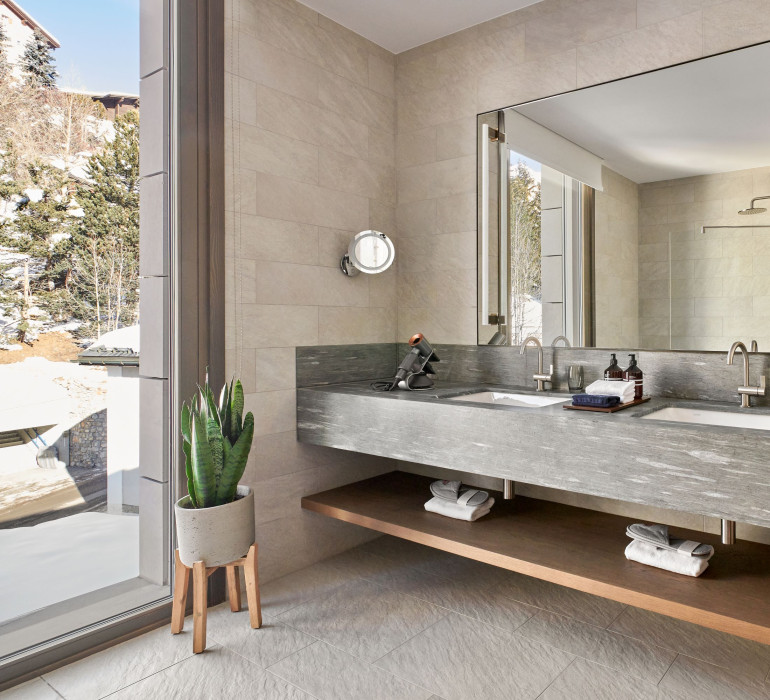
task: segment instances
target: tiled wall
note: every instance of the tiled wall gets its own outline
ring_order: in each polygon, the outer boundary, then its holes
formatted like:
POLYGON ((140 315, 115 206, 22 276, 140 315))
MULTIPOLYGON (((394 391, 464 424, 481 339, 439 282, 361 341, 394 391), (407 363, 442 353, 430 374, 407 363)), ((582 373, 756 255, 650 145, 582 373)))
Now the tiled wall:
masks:
MULTIPOLYGON (((594 244, 595 266, 595 345, 600 348, 617 347, 633 347, 639 345, 639 319, 638 262, 639 254, 638 217, 639 197, 638 184, 603 166, 603 191, 597 191, 595 197, 595 235, 594 244)), ((655 345, 642 347, 660 347, 655 345)))
POLYGON ((478 113, 657 68, 770 39, 770 2, 766 0, 730 0, 726 2, 693 0, 547 0, 398 55, 396 70, 397 102, 397 140, 398 222, 401 259, 418 251, 430 251, 430 259, 421 261, 423 275, 399 268, 398 338, 404 338, 419 328, 434 342, 475 343, 475 305, 475 117, 478 113))
POLYGON ((247 409, 255 413, 257 432, 244 482, 254 488, 262 573, 268 579, 296 569, 371 537, 368 531, 300 511, 300 496, 395 468, 386 460, 299 445, 295 433, 295 345, 393 342, 395 338, 395 268, 381 275, 346 278, 339 269, 339 260, 354 233, 372 227, 395 236, 395 136, 394 55, 291 0, 231 0, 226 21, 227 354, 227 374, 240 376, 245 385, 247 409))
POLYGON ((757 339, 761 348, 770 347, 770 229, 715 229, 701 233, 701 225, 750 225, 770 222, 768 216, 738 216, 738 210, 748 208, 751 198, 770 194, 770 167, 656 182, 640 185, 640 310, 641 346, 646 347, 669 347, 676 349, 726 350, 735 339, 757 339))

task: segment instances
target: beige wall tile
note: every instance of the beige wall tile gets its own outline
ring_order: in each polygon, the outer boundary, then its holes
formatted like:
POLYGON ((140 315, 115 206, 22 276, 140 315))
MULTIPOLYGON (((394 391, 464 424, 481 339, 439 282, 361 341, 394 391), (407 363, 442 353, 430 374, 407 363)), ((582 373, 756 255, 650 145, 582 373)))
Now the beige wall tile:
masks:
POLYGON ((319 178, 319 160, 318 147, 256 127, 243 124, 240 128, 240 161, 243 168, 296 180, 302 182, 316 184, 319 178))
POLYGON ((574 3, 563 9, 529 21, 526 25, 526 58, 530 61, 539 59, 549 55, 604 39, 636 28, 636 0, 591 0, 590 2, 574 3))
POLYGON ((446 86, 434 87, 416 92, 401 94, 397 102, 398 128, 399 133, 403 131, 410 131, 459 119, 475 113, 476 95, 476 78, 471 78, 451 80, 446 86))
POLYGON ((534 99, 575 89, 577 85, 576 72, 576 51, 574 49, 553 54, 537 60, 529 61, 513 71, 507 69, 482 75, 479 80, 478 89, 477 112, 484 112, 522 103, 534 99))
POLYGON ((399 238, 436 234, 437 226, 437 200, 422 200, 411 202, 403 202, 399 200, 397 211, 397 221, 399 238))
POLYGON ((730 0, 705 7, 703 11, 703 24, 704 56, 768 40, 770 33, 770 2, 766 0, 730 0))
POLYGON ((476 142, 477 122, 476 118, 467 118, 451 122, 440 124, 436 129, 436 160, 443 160, 476 154, 476 142))
POLYGON ((392 133, 373 128, 368 129, 368 157, 369 161, 391 169, 391 176, 395 184, 395 173, 394 169, 396 149, 396 136, 392 133))
POLYGON ((395 68, 393 60, 384 60, 379 56, 368 54, 368 87, 374 91, 391 98, 395 98, 395 68))
POLYGON ((255 435, 263 435, 284 432, 296 429, 296 393, 294 389, 286 390, 268 391, 245 395, 245 411, 253 411, 255 422, 255 435))
POLYGON ((395 100, 322 69, 319 76, 318 99, 321 106, 344 117, 349 117, 365 124, 395 134, 395 100))
POLYGON ((395 204, 395 171, 393 165, 385 165, 370 162, 325 149, 321 149, 319 156, 319 185, 325 188, 346 192, 395 204))
POLYGON ((474 155, 401 169, 398 178, 398 201, 404 203, 440 197, 455 194, 461 194, 475 191, 476 183, 476 159, 474 155))
POLYGON ((640 28, 650 25, 656 24, 675 17, 692 13, 700 10, 703 5, 703 0, 637 0, 637 27, 640 28))
POLYGON ((432 126, 412 131, 400 131, 396 136, 396 167, 402 168, 420 164, 435 162, 437 158, 437 128, 432 126))
POLYGON ((291 54, 261 41, 257 41, 245 36, 239 36, 237 74, 257 83, 311 102, 317 102, 320 68, 291 54))
POLYGON ((369 150, 368 145, 369 130, 365 124, 322 108, 310 102, 264 86, 258 86, 257 93, 256 120, 257 125, 272 132, 353 156, 367 158, 369 150))
POLYGON ((253 351, 254 365, 254 392, 295 389, 296 384, 296 360, 294 348, 260 348, 253 351))
POLYGON ((395 329, 395 319, 390 309, 376 307, 368 308, 319 307, 319 344, 375 343, 382 342, 395 342, 396 338, 395 329))
POLYGON ((289 306, 248 304, 240 307, 238 314, 231 310, 230 317, 235 318, 243 347, 259 348, 266 347, 291 347, 301 345, 318 345, 318 306, 289 306))
POLYGON ((702 55, 702 17, 699 11, 640 29, 617 35, 592 44, 581 46, 577 49, 577 87, 583 87, 697 58, 702 55))
POLYGON ((256 213, 267 218, 274 218, 350 230, 362 230, 366 228, 369 220, 369 203, 366 198, 270 175, 257 173, 257 182, 256 213))
POLYGON ((319 258, 318 226, 242 214, 240 218, 240 226, 237 256, 256 260, 295 263, 309 265, 318 264, 319 258))

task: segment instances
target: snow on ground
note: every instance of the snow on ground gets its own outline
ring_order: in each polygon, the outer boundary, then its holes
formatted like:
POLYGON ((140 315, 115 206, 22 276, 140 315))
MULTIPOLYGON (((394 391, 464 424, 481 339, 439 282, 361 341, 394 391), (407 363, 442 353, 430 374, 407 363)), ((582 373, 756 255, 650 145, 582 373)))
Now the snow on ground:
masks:
POLYGON ((136 577, 139 573, 139 516, 129 514, 117 515, 103 513, 83 513, 29 527, 0 530, 0 561, 4 562, 0 579, 0 623, 27 614, 44 607, 136 577))
MULTIPOLYGON (((103 367, 83 366, 69 362, 54 362, 34 356, 18 363, 0 365, 0 395, 2 399, 2 413, 12 415, 15 411, 25 410, 24 421, 29 424, 6 429, 26 428, 49 424, 45 407, 55 407, 58 413, 57 424, 43 435, 46 444, 51 444, 67 429, 89 415, 105 408, 107 373, 103 367), (39 408, 39 421, 35 413, 36 404, 39 408)), ((29 449, 2 448, 0 452, 0 478, 7 474, 36 468, 35 452, 29 449)))

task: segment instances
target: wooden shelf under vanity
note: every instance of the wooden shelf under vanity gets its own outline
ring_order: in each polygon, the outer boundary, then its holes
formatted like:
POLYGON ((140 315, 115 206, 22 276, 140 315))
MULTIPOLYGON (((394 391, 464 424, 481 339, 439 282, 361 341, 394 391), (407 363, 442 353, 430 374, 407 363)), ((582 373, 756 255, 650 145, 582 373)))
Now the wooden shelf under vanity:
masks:
POLYGON ((501 493, 492 493, 497 501, 490 514, 475 523, 454 520, 424 511, 423 504, 430 496, 429 485, 432 479, 403 472, 394 472, 302 498, 302 506, 307 510, 540 579, 764 643, 770 645, 770 546, 744 541, 729 546, 722 545, 718 536, 696 531, 674 528, 676 536, 712 544, 716 552, 707 571, 699 578, 690 578, 625 560, 624 550, 629 541, 625 533, 630 518, 518 496, 513 501, 503 501, 501 493))

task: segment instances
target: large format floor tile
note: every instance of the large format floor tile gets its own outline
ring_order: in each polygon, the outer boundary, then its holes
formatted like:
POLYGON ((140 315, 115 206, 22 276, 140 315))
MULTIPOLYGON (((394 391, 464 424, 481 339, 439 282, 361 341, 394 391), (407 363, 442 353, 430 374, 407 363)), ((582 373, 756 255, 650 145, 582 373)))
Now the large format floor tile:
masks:
POLYGON ((770 700, 770 690, 765 683, 731 669, 707 663, 680 655, 659 685, 659 700, 770 700))
POLYGON ((261 600, 263 613, 272 616, 276 616, 313 598, 327 594, 350 579, 349 574, 343 569, 327 561, 323 561, 319 563, 271 581, 261 586, 261 600))
POLYGON ((97 653, 44 675, 44 679, 47 683, 68 700, 88 700, 100 698, 147 677, 192 655, 192 633, 188 631, 173 636, 166 626, 97 653))
POLYGON ((471 571, 462 571, 454 579, 437 576, 417 568, 384 571, 371 579, 377 583, 402 593, 419 598, 452 611, 469 616, 498 627, 512 631, 518 628, 539 610, 509 598, 484 583, 484 578, 480 579, 471 571))
POLYGON ((639 639, 649 644, 665 647, 690 657, 730 669, 735 672, 763 682, 770 668, 770 646, 737 637, 718 631, 637 608, 630 607, 611 625, 610 630, 639 639))
POLYGON ((496 698, 536 698, 575 657, 559 650, 532 642, 516 635, 450 612, 447 617, 402 645, 376 663, 380 667, 415 683, 420 683, 446 700, 492 700, 496 698))
POLYGON ((576 659, 545 691, 538 700, 575 700, 579 699, 592 700, 657 700, 657 689, 656 685, 618 672, 612 669, 581 659, 576 659))
POLYGON ((258 629, 252 629, 247 609, 236 613, 231 612, 229 604, 225 603, 209 610, 207 621, 207 631, 208 639, 221 645, 263 668, 267 667, 318 640, 281 623, 273 618, 263 615, 263 625, 258 629))
POLYGON ((562 586, 512 572, 507 572, 506 580, 496 589, 504 595, 529 605, 545 609, 555 613, 566 615, 602 627, 608 627, 625 608, 623 604, 562 586))
POLYGON ((281 615, 279 620, 369 662, 374 661, 445 616, 447 611, 431 604, 380 586, 368 581, 358 580, 343 585, 326 597, 316 598, 281 615))
POLYGON ((545 611, 541 611, 522 626, 517 632, 530 639, 555 647, 631 676, 657 685, 676 658, 676 652, 660 647, 648 645, 643 642, 567 617, 545 611))
POLYGON ((318 642, 271 666, 270 671, 290 683, 306 691, 319 700, 420 700, 426 700, 432 693, 423 688, 403 680, 381 669, 377 668, 323 642, 318 642))
POLYGON ((60 700, 61 696, 55 691, 41 678, 36 678, 32 680, 14 687, 6 691, 0 692, 0 697, 3 700, 60 700))
POLYGON ((116 700, 147 700, 181 698, 188 700, 208 700, 214 698, 258 698, 262 700, 313 700, 309 695, 267 671, 259 668, 229 650, 217 646, 208 648, 204 654, 194 656, 123 689, 109 698, 116 700))

